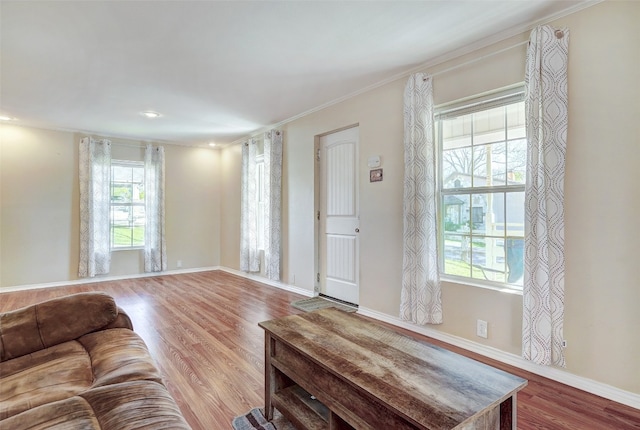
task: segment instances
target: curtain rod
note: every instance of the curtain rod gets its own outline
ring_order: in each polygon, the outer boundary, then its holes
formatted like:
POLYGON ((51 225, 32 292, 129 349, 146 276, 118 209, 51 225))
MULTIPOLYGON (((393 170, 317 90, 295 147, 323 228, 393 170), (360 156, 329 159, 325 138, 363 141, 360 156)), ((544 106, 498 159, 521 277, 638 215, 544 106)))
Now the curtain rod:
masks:
MULTIPOLYGON (((260 135, 260 131, 259 133, 253 135, 245 140, 241 142, 244 146, 248 146, 249 143, 254 144, 258 143, 256 137, 260 135)), ((275 130, 276 135, 279 136, 282 132, 279 130, 275 130)), ((272 129, 265 132, 264 133, 264 134, 271 133, 275 129, 272 129)), ((233 146, 234 143, 229 144, 233 146)))
POLYGON ((127 147, 141 149, 145 149, 148 144, 140 145, 129 144, 119 143, 115 143, 111 142, 112 145, 114 146, 127 147))
POLYGON ((97 141, 102 141, 107 140, 113 146, 126 147, 140 149, 145 149, 147 145, 151 145, 153 147, 159 147, 162 145, 158 145, 154 146, 154 145, 150 143, 146 143, 139 145, 132 144, 118 143, 113 142, 112 140, 108 138, 103 138, 97 139, 93 138, 95 137, 89 136, 91 139, 95 139, 97 141))

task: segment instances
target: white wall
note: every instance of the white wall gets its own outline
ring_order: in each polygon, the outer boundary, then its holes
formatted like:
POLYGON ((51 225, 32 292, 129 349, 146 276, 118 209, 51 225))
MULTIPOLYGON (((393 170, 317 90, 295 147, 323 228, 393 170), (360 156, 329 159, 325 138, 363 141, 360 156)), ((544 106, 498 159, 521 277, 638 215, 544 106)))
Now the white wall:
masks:
POLYGON ((567 265, 565 334, 570 344, 566 352, 570 371, 640 394, 640 337, 636 332, 640 324, 640 293, 638 272, 640 230, 635 227, 640 201, 640 84, 638 80, 640 64, 640 2, 606 2, 582 12, 577 20, 569 16, 561 22, 571 28, 569 75, 570 118, 569 122, 565 193, 567 265))
POLYGON ((0 129, 0 224, 1 235, 0 285, 5 286, 48 282, 69 279, 69 273, 78 271, 79 241, 79 192, 77 176, 78 166, 73 134, 2 125, 0 129))
POLYGON ((239 269, 240 253, 240 223, 241 195, 240 191, 241 175, 242 149, 241 145, 235 145, 222 151, 222 173, 221 218, 222 226, 220 232, 221 265, 225 267, 239 269))

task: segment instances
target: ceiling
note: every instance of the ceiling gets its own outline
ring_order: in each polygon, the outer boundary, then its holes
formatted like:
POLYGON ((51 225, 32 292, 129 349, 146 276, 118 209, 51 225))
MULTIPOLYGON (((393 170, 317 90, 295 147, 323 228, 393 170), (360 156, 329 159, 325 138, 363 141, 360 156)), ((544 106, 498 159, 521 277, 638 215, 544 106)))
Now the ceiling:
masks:
POLYGON ((316 109, 420 67, 525 31, 535 25, 594 3, 590 1, 483 1, 84 1, 0 1, 0 114, 14 118, 16 123, 45 128, 88 132, 96 135, 190 145, 229 144, 262 129, 316 109), (140 113, 149 109, 162 115, 151 120, 140 113))

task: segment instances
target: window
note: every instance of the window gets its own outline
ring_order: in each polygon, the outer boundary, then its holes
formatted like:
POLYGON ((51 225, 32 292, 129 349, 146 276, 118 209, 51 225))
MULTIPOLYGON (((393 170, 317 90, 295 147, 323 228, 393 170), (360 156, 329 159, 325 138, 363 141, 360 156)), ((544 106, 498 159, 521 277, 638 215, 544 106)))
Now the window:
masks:
POLYGON ((436 126, 439 149, 439 208, 441 264, 443 275, 491 285, 521 288, 523 282, 524 264, 524 197, 526 174, 526 137, 524 104, 522 87, 479 99, 439 109, 436 115, 436 126))
POLYGON ((110 241, 112 249, 138 248, 144 246, 145 220, 144 177, 144 166, 143 162, 137 162, 113 160, 111 166, 111 172, 110 241))

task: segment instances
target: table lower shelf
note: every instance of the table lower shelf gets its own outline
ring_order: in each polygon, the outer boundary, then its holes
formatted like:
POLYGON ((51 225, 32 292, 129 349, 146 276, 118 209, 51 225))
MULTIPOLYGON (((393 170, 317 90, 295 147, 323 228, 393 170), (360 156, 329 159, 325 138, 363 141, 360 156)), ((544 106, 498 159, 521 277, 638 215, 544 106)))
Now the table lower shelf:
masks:
POLYGON ((272 398, 273 406, 279 410, 294 426, 300 430, 347 430, 352 428, 331 412, 327 407, 317 400, 309 393, 296 384, 282 389, 273 394, 272 398))

